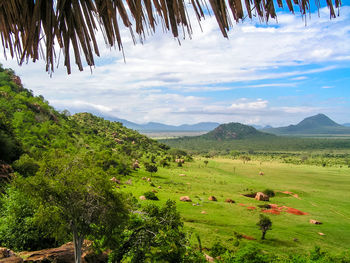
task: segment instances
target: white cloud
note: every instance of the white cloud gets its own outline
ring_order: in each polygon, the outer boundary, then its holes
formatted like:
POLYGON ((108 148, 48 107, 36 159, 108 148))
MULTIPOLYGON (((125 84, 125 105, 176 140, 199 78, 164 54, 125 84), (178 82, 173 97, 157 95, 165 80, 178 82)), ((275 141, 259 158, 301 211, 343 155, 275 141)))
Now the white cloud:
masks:
MULTIPOLYGON (((45 65, 41 62, 17 67, 15 61, 4 61, 5 66, 13 67, 19 74, 26 87, 33 90, 35 94, 42 94, 56 107, 78 110, 92 110, 138 122, 157 121, 171 124, 190 123, 201 121, 216 121, 225 122, 235 120, 246 123, 258 120, 266 120, 269 113, 272 119, 285 113, 300 114, 314 112, 313 108, 294 107, 277 108, 269 107, 269 101, 262 99, 241 100, 215 99, 215 92, 223 92, 237 88, 292 87, 298 84, 287 80, 304 80, 317 73, 335 69, 350 60, 350 7, 344 6, 341 10, 341 16, 330 21, 327 8, 321 10, 321 15, 313 14, 306 27, 300 17, 282 13, 278 14, 278 25, 273 20, 268 23, 274 27, 256 27, 253 21, 235 25, 229 33, 229 40, 223 38, 219 31, 214 17, 207 17, 202 23, 203 32, 201 32, 195 20, 191 21, 194 32, 192 40, 181 40, 181 46, 168 34, 164 35, 160 27, 154 35, 147 38, 143 45, 134 46, 130 38, 124 39, 125 63, 120 52, 100 47, 101 59, 95 59, 98 65, 91 75, 89 67, 83 73, 74 68, 72 75, 67 76, 62 64, 51 79, 44 71, 45 65), (246 84, 247 81, 267 80, 272 82, 265 84, 246 84), (299 69, 300 65, 311 65, 307 70, 299 69), (321 63, 314 67, 313 63, 321 63), (289 70, 281 70, 286 66, 289 70)), ((104 42, 99 36, 99 44, 104 42)))
POLYGON ((230 109, 239 110, 257 110, 264 109, 267 107, 268 101, 266 100, 259 99, 255 101, 251 102, 247 102, 247 99, 242 99, 238 102, 234 103, 229 107, 230 109))

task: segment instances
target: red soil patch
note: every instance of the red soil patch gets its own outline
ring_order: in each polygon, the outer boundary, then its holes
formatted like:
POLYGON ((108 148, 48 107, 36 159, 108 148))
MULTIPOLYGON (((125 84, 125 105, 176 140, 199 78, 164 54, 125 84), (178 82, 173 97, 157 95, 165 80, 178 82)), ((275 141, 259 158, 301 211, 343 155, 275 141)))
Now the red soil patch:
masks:
POLYGON ((309 213, 306 213, 294 208, 291 208, 289 207, 286 212, 289 213, 296 215, 306 215, 309 213))
POLYGON ((250 206, 246 208, 249 210, 255 210, 257 208, 253 206, 250 206))
POLYGON ((272 208, 263 210, 261 211, 265 213, 269 213, 273 214, 278 215, 282 212, 285 212, 296 215, 307 215, 308 213, 300 211, 300 210, 293 208, 285 206, 278 207, 278 205, 272 204, 270 204, 270 207, 272 208))
POLYGON ((239 203, 240 206, 247 206, 245 204, 239 203))
POLYGON ((290 207, 284 206, 280 206, 282 207, 278 207, 279 212, 280 211, 283 211, 289 208, 290 207))
POLYGON ((255 238, 250 236, 244 235, 242 235, 242 237, 248 240, 257 240, 255 238))
POLYGON ((294 194, 292 192, 288 191, 283 191, 282 193, 287 194, 291 194, 289 195, 294 194))
POLYGON ((293 197, 298 198, 299 198, 298 194, 293 194, 293 197))
POLYGON ((268 209, 266 210, 262 210, 262 212, 267 213, 269 213, 279 215, 280 213, 280 211, 276 209, 268 209))

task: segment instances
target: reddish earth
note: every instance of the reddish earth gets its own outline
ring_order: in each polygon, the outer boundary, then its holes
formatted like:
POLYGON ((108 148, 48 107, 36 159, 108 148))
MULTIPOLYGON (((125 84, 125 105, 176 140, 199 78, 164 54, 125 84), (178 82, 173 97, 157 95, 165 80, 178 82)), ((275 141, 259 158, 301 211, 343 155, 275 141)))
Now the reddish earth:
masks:
POLYGON ((242 237, 248 240, 257 240, 255 238, 250 236, 244 235, 242 235, 242 237))
POLYGON ((262 212, 267 213, 275 214, 278 215, 282 212, 285 212, 296 215, 307 215, 308 213, 300 211, 300 210, 293 208, 285 206, 278 207, 278 205, 272 204, 270 205, 271 209, 268 209, 262 210, 262 212))
POLYGON ((239 203, 240 206, 247 206, 245 204, 239 203))
POLYGON ((266 210, 262 210, 262 212, 267 213, 269 213, 279 215, 280 213, 280 211, 276 209, 268 209, 266 210))
POLYGON ((286 212, 289 213, 297 215, 306 215, 309 213, 306 213, 294 208, 291 208, 289 207, 286 212))
POLYGON ((246 208, 249 210, 255 210, 257 208, 253 206, 250 206, 246 208))
POLYGON ((287 194, 291 194, 289 195, 294 194, 292 192, 288 191, 283 191, 282 193, 287 194))

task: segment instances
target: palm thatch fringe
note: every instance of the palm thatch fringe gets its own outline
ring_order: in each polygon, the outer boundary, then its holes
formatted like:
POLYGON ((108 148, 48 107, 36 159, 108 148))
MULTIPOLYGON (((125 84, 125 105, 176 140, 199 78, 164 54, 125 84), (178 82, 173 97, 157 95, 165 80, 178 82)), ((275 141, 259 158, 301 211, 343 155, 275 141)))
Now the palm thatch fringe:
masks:
MULTIPOLYGON (((41 58, 46 59, 46 71, 53 72, 56 59, 55 47, 56 43, 63 52, 65 65, 69 75, 71 71, 70 50, 73 50, 75 61, 79 70, 83 70, 82 55, 89 66, 94 66, 94 54, 99 56, 99 50, 96 38, 97 26, 100 26, 107 44, 122 49, 122 40, 120 30, 120 22, 129 29, 134 39, 134 30, 143 39, 148 28, 154 31, 158 21, 163 24, 165 29, 171 31, 174 37, 178 37, 180 27, 185 28, 190 36, 191 32, 190 23, 184 0, 0 0, 0 34, 5 56, 8 49, 11 56, 17 58, 20 64, 29 59, 35 61, 41 58)), ((227 38, 227 32, 231 26, 230 17, 228 6, 231 10, 233 19, 238 23, 248 16, 252 18, 253 12, 264 21, 277 17, 273 0, 223 0, 209 0, 211 9, 215 16, 223 36, 227 38)), ((293 14, 295 4, 304 16, 310 9, 309 0, 277 0, 278 7, 283 7, 283 1, 293 14)), ((203 1, 195 0, 189 0, 197 19, 201 20, 205 15, 203 1)), ((331 19, 336 16, 334 8, 340 8, 341 0, 335 0, 334 4, 329 0, 324 0, 328 4, 331 19)), ((316 6, 320 6, 319 0, 316 0, 316 6)))

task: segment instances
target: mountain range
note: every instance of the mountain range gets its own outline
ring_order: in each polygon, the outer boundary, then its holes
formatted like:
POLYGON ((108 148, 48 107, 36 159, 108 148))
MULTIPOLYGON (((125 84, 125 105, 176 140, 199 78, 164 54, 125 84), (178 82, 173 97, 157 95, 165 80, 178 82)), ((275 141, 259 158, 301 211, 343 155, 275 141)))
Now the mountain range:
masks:
POLYGON ((335 122, 325 115, 323 114, 319 114, 306 118, 297 124, 295 125, 291 125, 284 127, 272 128, 268 128, 262 129, 262 131, 278 135, 296 135, 319 134, 334 134, 332 135, 341 134, 350 134, 350 127, 346 127, 335 122))
MULTIPOLYGON (((297 124, 284 127, 280 127, 274 128, 268 125, 264 127, 260 125, 250 125, 254 128, 263 132, 279 135, 285 135, 330 134, 350 134, 350 123, 346 123, 342 125, 335 122, 322 113, 306 118, 297 124)), ((123 119, 113 117, 103 116, 106 120, 121 122, 125 127, 136 130, 140 132, 208 132, 213 130, 220 126, 220 123, 212 122, 203 122, 195 124, 185 124, 177 126, 164 124, 156 122, 151 122, 144 124, 139 124, 123 119)))
POLYGON ((210 131, 214 129, 220 125, 220 123, 212 122, 202 122, 195 124, 185 124, 177 126, 173 125, 169 125, 156 122, 151 122, 144 124, 139 124, 123 119, 105 116, 103 117, 108 120, 113 121, 121 122, 125 127, 136 130, 142 132, 179 132, 210 131))

